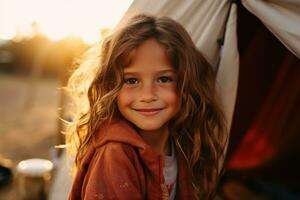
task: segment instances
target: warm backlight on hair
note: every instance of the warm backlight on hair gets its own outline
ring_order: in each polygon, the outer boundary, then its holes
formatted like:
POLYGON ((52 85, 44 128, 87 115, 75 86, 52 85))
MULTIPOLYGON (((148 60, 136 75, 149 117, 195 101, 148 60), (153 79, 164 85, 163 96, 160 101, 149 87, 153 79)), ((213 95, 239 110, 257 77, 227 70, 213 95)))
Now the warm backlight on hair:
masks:
POLYGON ((100 29, 105 28, 111 28, 116 25, 116 24, 126 11, 133 0, 62 0, 28 0, 24 1, 20 0, 0 0, 0 39, 11 39, 17 36, 27 36, 37 32, 37 31, 52 39, 60 39, 70 35, 75 36, 79 36, 87 42, 94 42, 100 40, 100 29))

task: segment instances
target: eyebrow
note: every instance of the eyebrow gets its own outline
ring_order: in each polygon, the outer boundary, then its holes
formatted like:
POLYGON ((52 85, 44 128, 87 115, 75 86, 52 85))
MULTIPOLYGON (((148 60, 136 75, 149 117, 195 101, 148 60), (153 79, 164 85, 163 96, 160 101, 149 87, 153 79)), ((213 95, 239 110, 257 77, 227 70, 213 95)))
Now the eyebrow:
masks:
MULTIPOLYGON (((161 70, 155 71, 155 73, 160 74, 169 73, 167 72, 175 73, 177 72, 173 69, 163 69, 161 70)), ((139 74, 139 72, 133 71, 128 70, 130 71, 126 71, 126 67, 124 70, 124 74, 127 75, 135 75, 139 74)))

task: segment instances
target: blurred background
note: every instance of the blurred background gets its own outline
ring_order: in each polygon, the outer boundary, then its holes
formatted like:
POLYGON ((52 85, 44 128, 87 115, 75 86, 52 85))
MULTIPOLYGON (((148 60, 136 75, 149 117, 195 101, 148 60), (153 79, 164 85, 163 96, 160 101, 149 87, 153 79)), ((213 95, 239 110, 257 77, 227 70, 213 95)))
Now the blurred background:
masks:
MULTIPOLYGON (((66 83, 71 71, 70 65, 85 52, 91 45, 100 41, 104 33, 115 26, 134 0, 112 0, 108 1, 96 0, 66 0, 62 1, 56 0, 0 0, 0 166, 12 169, 13 175, 7 182, 4 176, 0 175, 0 200, 19 200, 16 192, 15 169, 18 163, 22 160, 32 158, 42 158, 51 160, 57 168, 63 168, 63 164, 57 164, 61 151, 54 146, 64 143, 64 137, 61 133, 62 123, 58 118, 64 115, 63 107, 66 100, 61 89, 66 83)), ((300 104, 300 60, 286 48, 258 19, 238 3, 238 48, 240 56, 240 67, 237 97, 230 135, 227 159, 224 173, 218 192, 220 198, 233 200, 262 199, 300 199, 300 104)), ((62 175, 56 176, 56 182, 64 182, 69 171, 64 171, 62 175)), ((63 184, 55 184, 59 186, 53 189, 57 194, 66 192, 66 188, 59 187, 63 184)), ((63 195, 50 198, 54 200, 66 199, 63 195)))
MULTIPOLYGON (((64 143, 64 137, 61 133, 62 124, 58 117, 62 115, 65 98, 60 87, 65 86, 67 79, 70 74, 70 67, 73 61, 93 44, 100 41, 102 33, 112 28, 119 20, 130 5, 132 0, 112 0, 108 1, 96 0, 67 0, 63 1, 55 0, 48 1, 42 0, 0 0, 0 164, 14 170, 19 161, 31 158, 41 158, 55 160, 60 152, 53 146, 64 143)), ((16 192, 16 184, 13 179, 7 184, 1 176, 0 200, 11 200, 18 199, 16 192)))

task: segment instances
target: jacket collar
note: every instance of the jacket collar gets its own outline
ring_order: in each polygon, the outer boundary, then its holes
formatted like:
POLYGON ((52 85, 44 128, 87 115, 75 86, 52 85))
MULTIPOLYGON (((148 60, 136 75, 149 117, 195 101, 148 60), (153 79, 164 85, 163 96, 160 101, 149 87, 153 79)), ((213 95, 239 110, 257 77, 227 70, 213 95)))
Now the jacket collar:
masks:
POLYGON ((139 153, 143 161, 148 168, 155 171, 159 171, 157 165, 158 161, 163 167, 163 156, 158 155, 150 146, 144 142, 144 141, 131 124, 127 120, 123 119, 114 119, 109 123, 103 124, 97 133, 93 141, 94 147, 96 148, 106 144, 110 142, 117 142, 127 144, 134 147, 139 153))
MULTIPOLYGON (((155 153, 149 145, 145 143, 141 137, 130 123, 124 119, 114 119, 109 123, 103 124, 97 133, 93 141, 94 147, 96 148, 106 144, 110 142, 119 142, 130 145, 136 148, 141 158, 144 163, 146 168, 148 168, 152 175, 152 177, 157 177, 156 180, 158 181, 157 184, 164 182, 162 173, 163 169, 164 161, 163 156, 159 156, 156 152, 155 153)), ((191 175, 189 172, 187 164, 184 157, 180 152, 176 151, 176 153, 178 164, 178 172, 177 181, 178 185, 177 190, 176 199, 194 199, 192 195, 192 188, 191 175)))
POLYGON ((129 122, 124 119, 113 119, 112 121, 108 123, 104 123, 97 132, 95 137, 94 138, 93 143, 95 147, 99 147, 109 142, 119 142, 128 144, 133 146, 136 147, 144 149, 147 148, 147 145, 142 139, 135 129, 129 123, 129 122))

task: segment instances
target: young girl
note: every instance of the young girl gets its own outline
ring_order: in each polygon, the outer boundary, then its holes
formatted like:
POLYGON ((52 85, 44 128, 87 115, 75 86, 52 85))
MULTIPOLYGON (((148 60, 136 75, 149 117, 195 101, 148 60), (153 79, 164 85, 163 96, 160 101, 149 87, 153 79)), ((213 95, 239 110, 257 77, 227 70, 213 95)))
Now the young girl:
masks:
POLYGON ((217 181, 220 174, 220 165, 223 154, 222 138, 225 134, 223 115, 216 100, 216 95, 214 90, 215 78, 213 70, 195 46, 185 29, 172 19, 165 17, 157 17, 140 14, 133 17, 123 26, 115 30, 104 39, 97 62, 84 62, 71 77, 69 81, 69 87, 76 90, 88 82, 87 94, 81 93, 81 95, 87 95, 89 106, 85 108, 80 101, 78 111, 73 124, 68 130, 69 134, 68 141, 75 143, 77 147, 76 162, 77 169, 69 200, 78 199, 90 200, 103 199, 151 199, 155 200, 164 199, 209 199, 213 197, 217 181), (85 81, 89 78, 93 78, 91 82, 85 81))

